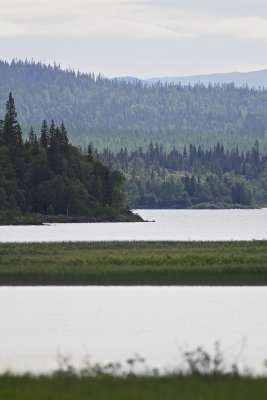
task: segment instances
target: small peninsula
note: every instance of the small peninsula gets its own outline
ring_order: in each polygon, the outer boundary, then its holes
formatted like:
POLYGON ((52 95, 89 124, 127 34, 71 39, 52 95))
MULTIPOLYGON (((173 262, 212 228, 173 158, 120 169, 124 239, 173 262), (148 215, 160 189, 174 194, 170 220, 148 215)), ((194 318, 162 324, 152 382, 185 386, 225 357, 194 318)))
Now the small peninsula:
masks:
POLYGON ((89 146, 87 150, 80 149, 70 144, 65 126, 63 122, 57 127, 52 119, 51 126, 43 119, 39 137, 31 127, 27 140, 23 140, 22 130, 17 120, 17 115, 13 96, 10 92, 6 107, 6 113, 4 119, 0 121, 0 225, 41 224, 47 222, 130 222, 142 221, 141 217, 132 213, 127 205, 124 186, 124 178, 121 172, 114 170, 112 171, 98 160, 94 160, 89 146))

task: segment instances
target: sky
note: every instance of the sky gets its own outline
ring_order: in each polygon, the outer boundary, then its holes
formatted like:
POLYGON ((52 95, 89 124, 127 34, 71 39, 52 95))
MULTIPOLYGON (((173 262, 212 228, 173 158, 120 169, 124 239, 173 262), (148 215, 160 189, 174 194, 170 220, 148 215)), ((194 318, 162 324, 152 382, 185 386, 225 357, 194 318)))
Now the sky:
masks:
POLYGON ((70 67, 80 71, 100 73, 108 77, 119 76, 135 76, 140 78, 178 76, 223 72, 260 70, 267 68, 267 0, 107 0, 0 0, 0 58, 10 61, 14 58, 34 60, 49 63, 55 62, 66 68, 70 67))

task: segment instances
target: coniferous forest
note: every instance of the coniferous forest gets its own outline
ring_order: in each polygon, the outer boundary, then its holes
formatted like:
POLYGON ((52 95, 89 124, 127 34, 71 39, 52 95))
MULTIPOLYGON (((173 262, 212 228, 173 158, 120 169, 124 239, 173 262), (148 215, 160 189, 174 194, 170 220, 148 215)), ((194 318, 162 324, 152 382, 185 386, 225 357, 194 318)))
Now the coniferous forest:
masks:
POLYGON ((100 160, 111 169, 120 169, 126 174, 126 187, 128 194, 129 202, 133 208, 186 208, 190 207, 209 208, 245 207, 256 205, 265 205, 267 201, 267 155, 260 153, 257 140, 254 146, 246 152, 240 151, 237 147, 231 150, 225 149, 223 145, 218 144, 212 149, 205 150, 199 146, 197 147, 192 145, 182 150, 173 149, 169 152, 165 151, 162 145, 151 143, 146 151, 140 149, 130 151, 126 148, 122 148, 117 154, 107 148, 101 151, 91 149, 95 158, 100 160))
POLYGON ((131 214, 126 205, 123 183, 123 175, 117 171, 111 171, 100 162, 93 160, 91 153, 83 155, 73 146, 69 142, 66 129, 63 121, 58 128, 52 120, 50 127, 44 119, 38 136, 31 127, 27 140, 23 140, 21 128, 17 120, 17 115, 13 97, 10 93, 6 106, 6 113, 4 119, 0 121, 0 223, 12 221, 16 223, 27 221, 39 223, 43 221, 42 215, 45 220, 71 221, 80 220, 90 221, 105 220, 135 220, 135 216, 131 214))
POLYGON ((102 149, 108 145, 114 151, 119 151, 121 146, 130 149, 147 148, 150 142, 163 144, 169 152, 173 146, 182 148, 191 144, 204 147, 213 147, 218 141, 226 147, 231 148, 237 146, 245 150, 249 149, 258 138, 261 148, 267 149, 267 90, 263 88, 236 87, 232 84, 204 86, 200 84, 192 86, 154 84, 150 87, 138 81, 132 83, 116 80, 108 79, 99 75, 81 73, 70 70, 62 70, 58 65, 51 66, 33 62, 12 61, 11 63, 0 61, 0 115, 4 113, 7 92, 12 92, 15 98, 18 115, 23 131, 27 133, 32 125, 36 131, 44 120, 51 121, 52 117, 59 126, 64 119, 71 141, 74 145, 87 145, 92 141, 97 148, 102 149))
POLYGON ((237 89, 234 85, 187 86, 155 84, 149 87, 140 82, 129 83, 63 69, 58 66, 50 66, 32 62, 13 61, 12 63, 0 62, 0 112, 7 114, 0 124, 0 215, 37 214, 55 216, 97 218, 116 219, 128 206, 134 208, 185 208, 192 207, 207 208, 252 207, 267 205, 267 138, 267 89, 242 87, 237 89), (11 95, 4 111, 3 93, 11 89, 15 90, 18 107, 18 117, 11 95), (67 121, 69 136, 62 120, 67 121), (67 136, 77 147, 71 145, 67 136), (22 122, 22 129, 16 119, 22 122))

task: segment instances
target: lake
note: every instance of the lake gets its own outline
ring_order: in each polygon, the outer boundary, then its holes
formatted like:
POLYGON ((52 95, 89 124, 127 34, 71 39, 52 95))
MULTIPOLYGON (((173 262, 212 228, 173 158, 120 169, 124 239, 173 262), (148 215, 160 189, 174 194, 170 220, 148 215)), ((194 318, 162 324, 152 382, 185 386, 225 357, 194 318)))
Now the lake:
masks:
POLYGON ((56 357, 58 352, 73 356, 73 363, 81 363, 85 355, 90 355, 92 361, 122 361, 136 353, 145 357, 150 366, 164 367, 178 364, 181 349, 191 349, 200 345, 211 351, 216 340, 220 342, 226 359, 232 362, 238 360, 241 367, 248 365, 259 371, 263 361, 267 356, 267 320, 266 316, 267 288, 187 287, 41 287, 30 288, 13 287, 0 287, 0 370, 45 372, 56 368, 56 357))
POLYGON ((128 240, 153 240, 157 241, 164 240, 179 241, 200 240, 204 241, 233 240, 260 240, 267 239, 267 209, 255 209, 251 210, 136 210, 145 220, 156 221, 148 223, 110 223, 54 224, 47 226, 0 226, 0 242, 34 242, 51 241, 55 242, 60 241, 97 241, 128 240))

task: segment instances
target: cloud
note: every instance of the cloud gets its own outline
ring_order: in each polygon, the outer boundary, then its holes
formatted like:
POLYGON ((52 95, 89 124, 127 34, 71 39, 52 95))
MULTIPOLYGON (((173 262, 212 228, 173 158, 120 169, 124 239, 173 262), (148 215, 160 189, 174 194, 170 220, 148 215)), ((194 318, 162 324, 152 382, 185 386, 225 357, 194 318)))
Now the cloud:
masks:
POLYGON ((0 0, 0 6, 2 11, 0 15, 0 37, 34 36, 47 37, 84 37, 93 38, 97 37, 146 38, 167 38, 171 39, 190 38, 205 36, 223 36, 246 39, 267 40, 267 5, 266 0, 256 0, 252 2, 247 0, 201 0, 92 0, 16 0, 10 1, 0 0))
POLYGON ((170 30, 156 21, 147 17, 138 18, 138 14, 144 2, 138 0, 134 3, 121 0, 111 1, 104 0, 92 1, 76 0, 75 2, 58 0, 53 4, 51 0, 35 2, 14 0, 11 7, 9 3, 5 2, 4 12, 0 17, 0 36, 41 35, 61 37, 67 36, 96 37, 112 36, 121 37, 152 37, 169 37, 175 35, 170 30))
POLYGON ((267 39, 267 19, 252 17, 245 17, 243 18, 213 19, 213 20, 206 19, 198 20, 194 19, 174 20, 168 21, 167 28, 182 35, 184 33, 189 33, 193 36, 229 36, 237 38, 252 39, 267 39))

